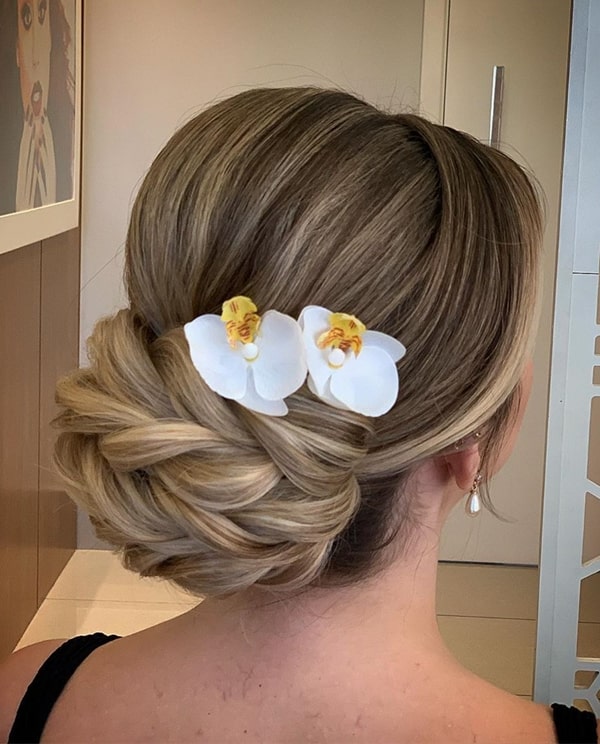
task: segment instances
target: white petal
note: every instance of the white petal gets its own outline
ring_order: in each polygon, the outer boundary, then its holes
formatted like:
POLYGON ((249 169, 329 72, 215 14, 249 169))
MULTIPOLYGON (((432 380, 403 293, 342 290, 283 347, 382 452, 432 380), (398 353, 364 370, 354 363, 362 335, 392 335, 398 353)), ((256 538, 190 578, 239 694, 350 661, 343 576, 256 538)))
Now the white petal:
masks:
POLYGON ((329 319, 332 313, 328 309, 318 306, 309 306, 304 308, 298 321, 302 329, 306 352, 306 360, 309 372, 317 389, 317 395, 321 396, 325 390, 326 383, 332 372, 328 362, 329 349, 320 349, 315 342, 321 334, 329 330, 330 324, 329 319))
POLYGON ((232 349, 229 344, 225 327, 220 317, 216 315, 203 315, 184 325, 184 333, 189 345, 192 362, 194 366, 210 388, 225 398, 234 399, 240 399, 246 392, 248 376, 247 363, 243 358, 239 349, 232 349))
POLYGON ((334 407, 344 410, 351 410, 345 404, 333 396, 330 389, 330 380, 326 383, 322 394, 319 394, 312 379, 309 374, 307 384, 312 393, 321 399, 334 407))
POLYGON ((307 369, 304 345, 301 330, 295 319, 276 311, 269 311, 263 315, 255 342, 258 348, 258 356, 251 364, 256 390, 260 397, 269 400, 279 400, 292 394, 304 384, 307 373, 307 369))
POLYGON ((288 412, 288 408, 283 400, 267 400, 263 398, 257 393, 252 369, 250 369, 247 390, 245 395, 240 399, 237 402, 249 409, 259 413, 274 416, 285 416, 288 412))
POLYGON ((333 373, 330 382, 332 394, 352 410, 367 416, 373 417, 382 415, 391 409, 396 400, 398 392, 398 374, 393 359, 384 351, 377 347, 364 346, 357 358, 351 354, 343 367, 333 373))
POLYGON ((406 349, 403 344, 390 335, 375 331, 365 331, 362 337, 363 345, 371 347, 377 347, 384 350, 392 359, 395 362, 399 361, 406 353, 406 349))

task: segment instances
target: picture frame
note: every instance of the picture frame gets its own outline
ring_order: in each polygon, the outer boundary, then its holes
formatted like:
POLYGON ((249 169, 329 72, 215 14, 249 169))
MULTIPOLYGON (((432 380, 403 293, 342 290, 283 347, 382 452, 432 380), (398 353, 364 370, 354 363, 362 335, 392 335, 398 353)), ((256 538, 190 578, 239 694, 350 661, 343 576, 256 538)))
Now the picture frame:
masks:
POLYGON ((80 222, 82 81, 82 0, 0 0, 0 45, 3 51, 0 57, 0 97, 6 100, 4 120, 0 122, 0 255, 77 227, 80 222))

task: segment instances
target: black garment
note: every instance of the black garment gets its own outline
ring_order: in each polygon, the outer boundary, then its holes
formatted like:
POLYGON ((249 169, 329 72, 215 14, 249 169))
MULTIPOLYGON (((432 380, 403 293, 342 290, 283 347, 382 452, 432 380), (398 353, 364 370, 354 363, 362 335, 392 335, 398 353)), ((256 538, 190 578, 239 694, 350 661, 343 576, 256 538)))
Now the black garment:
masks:
MULTIPOLYGON (((100 632, 92 635, 76 637, 66 642, 50 655, 34 678, 21 702, 7 744, 36 744, 40 741, 44 727, 54 705, 71 677, 82 662, 97 648, 119 637, 114 635, 108 637, 100 632)), ((553 703, 552 707, 555 728, 559 744, 598 744, 596 728, 596 718, 592 713, 563 705, 553 703)))
POLYGON ((586 744, 590 742, 593 744, 597 744, 598 740, 597 733, 597 720, 594 714, 588 711, 582 711, 574 707, 570 707, 559 704, 552 705, 554 723, 559 743, 570 744, 586 744))
POLYGON ((45 725, 56 702, 72 676, 83 661, 97 648, 120 637, 115 635, 109 636, 100 633, 96 633, 92 635, 75 637, 67 641, 52 653, 43 664, 30 684, 19 706, 14 723, 8 737, 8 744, 36 744, 40 741, 45 725))

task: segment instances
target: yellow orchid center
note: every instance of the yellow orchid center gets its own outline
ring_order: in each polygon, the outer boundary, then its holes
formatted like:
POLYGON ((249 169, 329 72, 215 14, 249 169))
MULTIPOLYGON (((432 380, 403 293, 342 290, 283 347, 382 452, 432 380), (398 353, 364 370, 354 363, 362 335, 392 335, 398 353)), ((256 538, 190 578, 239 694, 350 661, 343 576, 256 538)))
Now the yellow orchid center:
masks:
POLYGON ((257 313, 257 307, 249 298, 242 296, 237 296, 223 303, 222 310, 221 319, 225 324, 228 339, 231 347, 235 348, 238 341, 244 344, 253 344, 260 324, 260 317, 257 313))
MULTIPOLYGON (((367 327, 359 320, 355 316, 343 313, 332 313, 329 319, 330 325, 330 329, 321 334, 317 340, 317 346, 322 349, 329 348, 336 349, 340 349, 344 352, 351 350, 357 355, 360 353, 362 346, 362 336, 367 327)), ((332 366, 339 366, 335 364, 332 366)))

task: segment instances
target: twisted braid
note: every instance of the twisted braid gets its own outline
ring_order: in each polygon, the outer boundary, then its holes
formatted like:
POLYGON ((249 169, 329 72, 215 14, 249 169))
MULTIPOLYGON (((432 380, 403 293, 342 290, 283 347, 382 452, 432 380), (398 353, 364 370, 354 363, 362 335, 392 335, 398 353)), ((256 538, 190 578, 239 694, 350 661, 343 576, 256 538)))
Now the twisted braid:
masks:
POLYGON ((238 591, 256 583, 289 589, 302 587, 316 578, 325 566, 333 540, 352 518, 358 507, 360 492, 353 468, 366 451, 367 428, 359 416, 349 421, 347 416, 316 402, 308 391, 301 393, 290 403, 290 414, 284 418, 262 417, 214 395, 193 368, 184 336, 179 327, 156 339, 132 310, 124 310, 99 322, 89 343, 91 367, 75 371, 58 383, 57 400, 63 410, 56 422, 61 429, 54 460, 73 498, 88 511, 99 535, 122 551, 125 564, 143 575, 164 576, 196 595, 217 595, 238 591))

